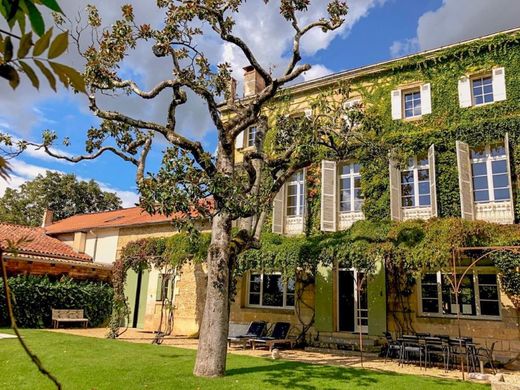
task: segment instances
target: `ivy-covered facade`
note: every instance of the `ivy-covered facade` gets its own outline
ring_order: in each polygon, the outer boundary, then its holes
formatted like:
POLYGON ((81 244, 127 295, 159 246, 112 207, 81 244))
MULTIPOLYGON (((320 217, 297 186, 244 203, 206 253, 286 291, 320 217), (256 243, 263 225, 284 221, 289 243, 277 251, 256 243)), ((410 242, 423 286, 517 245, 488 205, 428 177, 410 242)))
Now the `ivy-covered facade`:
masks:
MULTIPOLYGON (((462 332, 485 344, 498 339, 497 357, 516 358, 520 352, 518 286, 506 292, 503 286, 518 283, 518 259, 510 259, 508 273, 513 279, 502 279, 492 256, 480 262, 463 277, 459 305, 455 305, 445 274, 449 269, 451 253, 455 247, 504 245, 513 246, 520 244, 517 224, 520 219, 520 200, 518 196, 520 163, 520 30, 514 30, 372 66, 340 73, 290 87, 284 93, 290 97, 291 110, 306 113, 315 97, 338 83, 348 83, 348 104, 359 105, 366 115, 377 119, 379 132, 369 135, 372 144, 383 145, 387 153, 375 153, 362 145, 354 150, 347 161, 338 161, 325 155, 321 161, 292 177, 277 196, 265 229, 274 232, 268 238, 268 250, 250 251, 243 256, 244 268, 231 318, 241 323, 256 318, 288 319, 300 326, 309 325, 315 337, 350 339, 353 333, 360 331, 376 339, 385 331, 407 332, 411 331, 457 335, 456 313, 460 313, 462 332), (311 278, 305 277, 305 256, 318 256, 321 260, 311 278), (334 248, 327 239, 343 242, 343 257, 323 256, 334 248), (279 259, 298 257, 297 272, 290 275, 282 268, 296 265, 279 259), (399 237, 416 234, 412 244, 399 242, 399 237), (378 238, 366 238, 379 230, 384 231, 378 238), (363 233, 348 233, 352 225, 363 233), (299 296, 298 291, 303 286, 305 293, 299 296)), ((462 251, 457 257, 458 274, 479 254, 462 251)), ((253 129, 237 144, 237 158, 253 144, 253 129)))

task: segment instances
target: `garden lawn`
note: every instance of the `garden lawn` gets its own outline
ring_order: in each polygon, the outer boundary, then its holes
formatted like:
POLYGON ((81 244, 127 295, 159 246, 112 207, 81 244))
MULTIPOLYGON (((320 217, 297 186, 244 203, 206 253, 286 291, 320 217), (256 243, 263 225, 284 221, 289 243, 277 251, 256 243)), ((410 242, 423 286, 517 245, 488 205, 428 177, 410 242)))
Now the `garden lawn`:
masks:
MULTIPOLYGON (((216 379, 197 378, 191 375, 196 351, 164 346, 142 344, 61 334, 38 330, 22 330, 22 335, 31 348, 41 359, 46 368, 56 375, 65 389, 112 389, 252 389, 258 390, 292 388, 309 389, 347 389, 364 388, 392 390, 397 389, 417 390, 422 389, 486 389, 486 386, 432 378, 376 372, 350 368, 317 365, 228 354, 228 368, 225 377, 216 379)), ((51 382, 40 374, 24 353, 17 339, 0 339, 0 389, 53 389, 51 382)), ((0 329, 0 332, 10 333, 10 331, 0 329)))

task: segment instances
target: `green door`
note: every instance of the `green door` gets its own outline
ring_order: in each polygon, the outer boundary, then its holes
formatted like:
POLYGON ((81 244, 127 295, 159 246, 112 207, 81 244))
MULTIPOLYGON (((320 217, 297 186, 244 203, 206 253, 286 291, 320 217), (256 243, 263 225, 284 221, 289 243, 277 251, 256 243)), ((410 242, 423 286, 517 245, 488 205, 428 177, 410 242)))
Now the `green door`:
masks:
POLYGON ((381 336, 387 329, 386 306, 386 286, 384 260, 381 260, 377 262, 375 273, 369 278, 367 291, 368 295, 368 334, 372 336, 381 336))
POLYGON ((317 270, 315 289, 315 326, 318 331, 330 332, 334 331, 333 306, 333 271, 332 266, 324 266, 320 264, 317 270))
POLYGON ((143 328, 145 316, 148 284, 149 271, 147 270, 137 273, 131 269, 127 272, 127 276, 125 288, 125 296, 127 297, 130 312, 129 317, 130 321, 129 326, 136 328, 143 328))

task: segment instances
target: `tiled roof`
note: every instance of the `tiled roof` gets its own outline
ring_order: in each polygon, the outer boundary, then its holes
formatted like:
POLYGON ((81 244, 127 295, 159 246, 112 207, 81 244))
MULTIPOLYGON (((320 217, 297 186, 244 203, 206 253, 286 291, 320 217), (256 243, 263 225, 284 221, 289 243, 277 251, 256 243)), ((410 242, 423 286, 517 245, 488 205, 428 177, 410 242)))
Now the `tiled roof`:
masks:
MULTIPOLYGON (((136 225, 140 225, 171 222, 174 219, 183 217, 180 213, 168 217, 162 214, 157 214, 151 215, 139 207, 132 207, 118 210, 87 214, 80 214, 56 222, 46 227, 47 234, 54 234, 79 231, 95 228, 111 228, 136 225)), ((194 211, 191 217, 197 217, 198 213, 194 211)))
POLYGON ((86 262, 92 262, 92 258, 88 255, 75 252, 70 246, 56 239, 46 235, 45 229, 36 227, 30 227, 0 222, 0 246, 5 250, 9 245, 8 240, 15 244, 18 243, 17 247, 17 251, 22 254, 31 254, 54 258, 61 258, 86 262))

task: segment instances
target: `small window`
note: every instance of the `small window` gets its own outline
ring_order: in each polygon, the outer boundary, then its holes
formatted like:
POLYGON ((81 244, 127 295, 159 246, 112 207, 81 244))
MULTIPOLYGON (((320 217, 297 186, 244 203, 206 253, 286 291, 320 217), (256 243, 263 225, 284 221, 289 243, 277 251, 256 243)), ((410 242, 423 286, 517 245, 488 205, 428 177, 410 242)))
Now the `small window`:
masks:
POLYGON ((302 216, 304 209, 304 180, 303 171, 301 171, 296 173, 291 177, 287 183, 287 216, 290 217, 302 216))
POLYGON ((503 143, 497 143, 497 144, 482 146, 471 149, 471 156, 472 174, 474 202, 501 202, 510 200, 510 182, 507 164, 508 164, 505 148, 503 143))
POLYGON ((422 276, 421 285, 421 291, 422 307, 422 311, 426 313, 439 313, 439 302, 438 289, 437 274, 426 274, 422 276))
POLYGON ((490 316, 500 316, 498 289, 497 279, 497 275, 493 274, 479 274, 478 277, 479 292, 480 308, 481 315, 490 316))
POLYGON ((248 128, 247 139, 247 145, 248 147, 252 147, 255 146, 257 131, 256 125, 248 128))
POLYGON ((339 204, 340 208, 340 212, 344 213, 351 212, 356 212, 361 210, 363 202, 363 199, 361 191, 361 186, 360 165, 356 163, 341 165, 339 175, 340 187, 340 200, 339 204))
POLYGON ((295 281, 291 278, 284 282, 282 275, 278 273, 256 273, 252 272, 249 275, 248 305, 252 306, 273 307, 283 308, 286 307, 294 307, 295 299, 295 281))
POLYGON ((419 157, 411 159, 409 161, 407 169, 401 171, 401 205, 403 208, 422 207, 430 206, 431 204, 429 164, 427 157, 419 156, 419 157))
POLYGON ((493 79, 491 75, 487 76, 475 78, 471 79, 472 87, 472 91, 473 105, 480 105, 494 102, 493 87, 493 79))
POLYGON ((420 90, 413 90, 415 91, 403 92, 403 96, 404 118, 411 118, 423 115, 422 114, 421 107, 421 95, 420 90))

